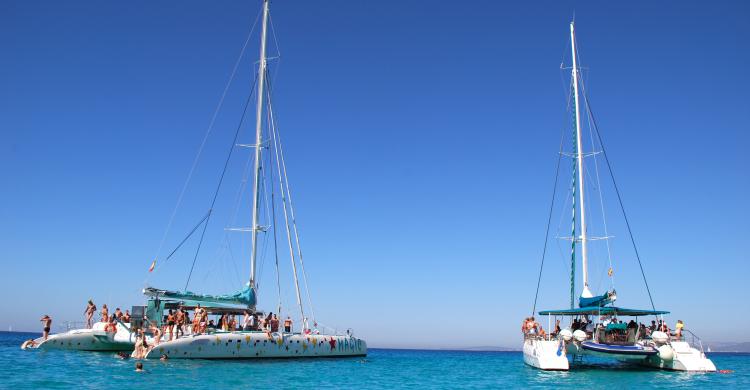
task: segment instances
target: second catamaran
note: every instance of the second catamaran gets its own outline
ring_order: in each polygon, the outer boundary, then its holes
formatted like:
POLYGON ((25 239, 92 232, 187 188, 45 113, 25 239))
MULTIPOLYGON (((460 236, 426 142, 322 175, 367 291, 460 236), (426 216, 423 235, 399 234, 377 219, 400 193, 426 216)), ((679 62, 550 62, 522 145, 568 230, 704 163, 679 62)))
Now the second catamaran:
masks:
MULTIPOLYGON (((572 246, 570 269, 570 307, 566 309, 539 311, 539 315, 546 317, 548 333, 531 317, 524 322, 523 358, 526 364, 545 370, 569 370, 571 362, 581 361, 584 356, 595 356, 664 369, 684 371, 716 371, 715 365, 704 354, 700 341, 679 322, 674 332, 669 331, 663 317, 668 311, 656 310, 651 299, 651 309, 632 309, 613 306, 617 296, 614 288, 594 297, 589 282, 589 244, 594 238, 588 236, 588 227, 584 180, 589 173, 598 180, 598 169, 596 165, 593 173, 585 171, 584 159, 600 153, 607 159, 593 116, 588 117, 592 131, 592 145, 596 133, 601 152, 584 152, 580 103, 584 99, 586 111, 591 115, 580 74, 574 23, 570 23, 570 32, 572 59, 571 86, 575 134, 572 153, 560 153, 574 158, 571 192, 573 214, 571 242, 572 246), (575 269, 577 254, 581 260, 582 291, 578 299, 578 308, 575 304, 575 269), (653 318, 652 325, 639 324, 638 318, 653 318), (570 322, 561 325, 558 320, 570 322)), ((599 238, 605 240, 609 238, 604 220, 604 237, 599 238)), ((607 275, 612 278, 611 257, 607 275)), ((629 234, 630 228, 625 216, 629 234)), ((601 184, 596 185, 601 192, 601 184)))

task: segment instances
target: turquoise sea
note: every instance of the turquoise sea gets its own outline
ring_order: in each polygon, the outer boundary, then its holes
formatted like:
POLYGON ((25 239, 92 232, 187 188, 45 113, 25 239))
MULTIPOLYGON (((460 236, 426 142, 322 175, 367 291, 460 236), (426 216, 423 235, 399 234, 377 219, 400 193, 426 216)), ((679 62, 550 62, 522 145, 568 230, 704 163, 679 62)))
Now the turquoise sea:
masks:
POLYGON ((619 365, 586 367, 573 372, 543 372, 524 366, 520 352, 486 352, 372 349, 366 358, 255 361, 217 361, 201 360, 145 361, 143 374, 134 371, 135 360, 120 360, 111 353, 60 351, 22 351, 19 346, 26 339, 39 336, 37 334, 0 332, 0 388, 8 389, 69 388, 144 388, 165 389, 208 388, 212 389, 239 388, 285 389, 290 388, 371 388, 383 389, 398 388, 602 388, 722 388, 729 389, 750 388, 750 354, 711 354, 712 358, 719 369, 732 370, 731 373, 692 374, 628 368, 619 365))

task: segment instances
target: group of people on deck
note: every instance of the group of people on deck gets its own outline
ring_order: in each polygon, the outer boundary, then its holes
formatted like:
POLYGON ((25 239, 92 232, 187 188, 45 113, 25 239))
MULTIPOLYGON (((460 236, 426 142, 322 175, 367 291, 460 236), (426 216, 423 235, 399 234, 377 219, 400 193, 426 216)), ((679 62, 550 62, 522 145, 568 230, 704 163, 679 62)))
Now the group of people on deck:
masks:
MULTIPOLYGON (((660 331, 678 340, 682 338, 684 323, 681 319, 677 321, 674 332, 673 333, 663 320, 652 320, 650 326, 631 320, 626 324, 615 317, 603 316, 600 322, 597 324, 592 320, 590 320, 588 314, 581 317, 575 317, 571 325, 571 331, 582 330, 589 334, 593 333, 597 327, 602 328, 607 328, 611 324, 624 324, 625 330, 635 329, 641 337, 650 337, 653 332, 660 331)), ((531 335, 536 335, 541 337, 545 337, 546 333, 541 325, 532 317, 525 318, 522 324, 521 329, 524 336, 531 335)), ((555 338, 561 331, 560 321, 558 318, 555 323, 555 327, 550 336, 555 338)))
MULTIPOLYGON (((122 312, 120 308, 116 308, 114 313, 110 315, 107 304, 103 304, 100 313, 100 322, 105 323, 105 331, 116 332, 116 322, 129 323, 131 319, 131 316, 129 310, 122 312)), ((90 330, 93 326, 93 319, 97 311, 97 307, 92 300, 89 300, 85 309, 84 313, 86 320, 86 328, 90 330)))

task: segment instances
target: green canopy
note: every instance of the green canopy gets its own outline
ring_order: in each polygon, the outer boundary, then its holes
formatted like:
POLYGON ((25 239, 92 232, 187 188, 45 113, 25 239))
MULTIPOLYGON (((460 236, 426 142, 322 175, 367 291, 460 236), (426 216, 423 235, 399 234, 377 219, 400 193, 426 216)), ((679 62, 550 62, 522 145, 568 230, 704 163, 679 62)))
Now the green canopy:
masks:
POLYGON ((622 308, 611 306, 605 306, 601 307, 585 307, 572 309, 550 310, 540 311, 538 315, 568 315, 572 316, 579 315, 609 315, 632 316, 641 316, 656 315, 669 314, 669 312, 667 311, 640 309, 634 309, 622 308))

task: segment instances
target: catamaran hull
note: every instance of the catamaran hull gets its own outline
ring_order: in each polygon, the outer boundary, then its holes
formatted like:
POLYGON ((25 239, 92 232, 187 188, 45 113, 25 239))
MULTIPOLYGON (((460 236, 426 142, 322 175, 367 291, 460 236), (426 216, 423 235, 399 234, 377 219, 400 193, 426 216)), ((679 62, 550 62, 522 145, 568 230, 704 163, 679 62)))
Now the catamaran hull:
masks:
POLYGON ((525 363, 533 367, 544 370, 561 370, 565 371, 569 369, 569 364, 564 350, 558 340, 542 340, 528 339, 524 341, 523 351, 525 363))
POLYGON ((565 344, 564 353, 558 356, 559 340, 525 340, 523 349, 524 355, 524 362, 529 365, 544 370, 569 370, 569 362, 566 356, 593 356, 611 359, 625 363, 633 364, 667 370, 697 372, 715 372, 716 368, 712 361, 706 357, 703 353, 686 342, 671 342, 656 349, 644 348, 644 352, 637 353, 632 351, 625 352, 611 350, 613 346, 602 347, 596 343, 587 343, 569 342, 565 344))
POLYGON ((336 357, 366 356, 367 352, 367 346, 365 341, 357 338, 346 336, 289 334, 276 333, 268 334, 264 332, 227 332, 214 334, 185 336, 175 340, 163 342, 156 346, 147 354, 146 358, 159 358, 164 354, 170 359, 248 359, 281 358, 336 357))
POLYGON ((707 358, 703 352, 693 347, 688 343, 683 341, 677 342, 670 342, 669 346, 672 350, 671 358, 663 359, 657 355, 650 357, 642 362, 643 365, 667 370, 698 372, 715 372, 717 369, 711 360, 707 358))
POLYGON ((50 335, 46 341, 41 338, 36 339, 34 347, 26 347, 29 349, 36 349, 49 350, 53 349, 66 350, 95 351, 133 351, 135 342, 135 336, 130 333, 127 328, 122 327, 122 324, 117 326, 118 332, 104 332, 104 323, 96 323, 92 329, 77 329, 62 333, 50 335))
POLYGON ((36 344, 32 347, 27 347, 33 349, 61 349, 81 351, 132 351, 135 344, 135 336, 130 333, 126 328, 122 328, 119 324, 117 333, 103 331, 103 325, 95 324, 93 329, 76 329, 65 332, 51 335, 45 340, 41 338, 34 340, 36 344))

